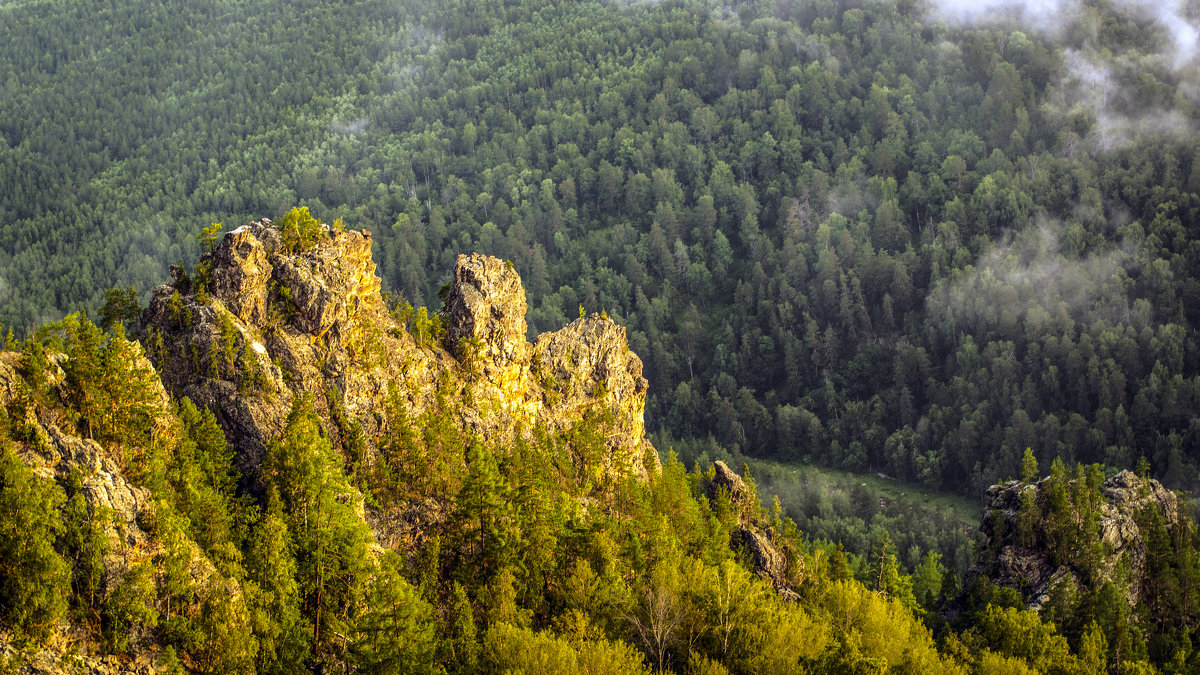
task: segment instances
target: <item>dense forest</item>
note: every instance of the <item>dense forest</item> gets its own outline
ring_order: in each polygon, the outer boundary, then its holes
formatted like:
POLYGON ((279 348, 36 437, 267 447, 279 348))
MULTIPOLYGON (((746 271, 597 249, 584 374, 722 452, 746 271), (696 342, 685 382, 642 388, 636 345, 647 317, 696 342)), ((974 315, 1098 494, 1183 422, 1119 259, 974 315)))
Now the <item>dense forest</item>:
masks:
MULTIPOLYGON (((566 432, 498 446, 450 422, 463 401, 448 397, 416 418, 398 395, 386 402, 392 424, 380 440, 378 457, 363 465, 334 447, 352 445, 353 432, 318 417, 312 393, 294 397, 285 427, 270 440, 255 483, 241 481, 227 436, 211 411, 165 395, 140 347, 116 324, 110 334, 76 314, 0 354, 4 400, 0 416, 0 668, 17 672, 38 649, 71 647, 65 659, 108 655, 144 663, 149 653, 158 672, 249 673, 555 672, 818 673, 893 672, 996 673, 1193 672, 1197 664, 1191 640, 1200 607, 1200 547, 1191 517, 1168 524, 1155 508, 1140 513, 1147 533, 1143 600, 1130 608, 1118 588, 1136 580, 1104 575, 1098 519, 1103 467, 1068 469, 1056 460, 1036 499, 1023 500, 1017 536, 1080 570, 1091 585, 1056 597, 1043 614, 1025 608, 1020 592, 977 578, 969 587, 933 553, 906 575, 886 531, 863 557, 801 533, 776 502, 764 510, 754 485, 712 465, 688 470, 673 454, 644 482, 630 472, 596 472, 604 450, 605 420, 587 417, 566 432), (362 513, 415 508, 442 514, 415 544, 382 550, 362 513), (747 532, 769 534, 782 571, 772 583, 754 573, 747 532), (141 494, 138 509, 101 507, 96 495, 141 494)), ((1023 456, 1024 480, 1037 475, 1036 459, 1023 456)))
POLYGON ((1196 73, 1172 26, 1122 3, 1090 2, 1069 6, 1054 29, 995 21, 956 23, 925 4, 800 1, 616 3, 582 2, 209 2, 10 3, 1 8, 0 95, 0 320, 21 333, 82 306, 97 308, 111 286, 144 293, 164 277, 166 264, 195 260, 197 223, 281 214, 295 204, 374 232, 384 282, 415 305, 432 305, 456 253, 478 250, 512 260, 527 280, 533 332, 560 325, 581 306, 626 324, 653 386, 647 424, 688 462, 729 452, 867 471, 977 497, 992 481, 1016 475, 1026 446, 1039 458, 1132 467, 1141 459, 1176 488, 1200 485, 1199 277, 1200 146, 1194 136, 1196 73))

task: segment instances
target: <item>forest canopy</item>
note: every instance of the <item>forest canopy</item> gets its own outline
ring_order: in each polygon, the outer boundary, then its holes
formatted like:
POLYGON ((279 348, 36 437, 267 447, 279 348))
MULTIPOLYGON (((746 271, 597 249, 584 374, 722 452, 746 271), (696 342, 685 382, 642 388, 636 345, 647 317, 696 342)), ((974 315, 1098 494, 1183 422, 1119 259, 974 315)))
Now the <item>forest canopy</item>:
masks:
POLYGON ((932 488, 978 495, 989 483, 1018 474, 1025 447, 1047 466, 1053 458, 1131 468, 1142 458, 1176 488, 1200 485, 1200 353, 1195 326, 1200 316, 1200 143, 1195 136, 1195 70, 1168 23, 1119 2, 1070 5, 1054 31, 1031 19, 964 18, 921 3, 756 2, 566 3, 236 3, 213 0, 201 3, 19 3, 0 9, 7 40, 0 51, 0 321, 24 330, 82 306, 99 307, 108 288, 133 288, 144 297, 172 263, 195 260, 197 224, 282 215, 298 203, 323 220, 372 230, 384 283, 416 305, 432 305, 457 253, 477 250, 512 260, 527 281, 531 333, 563 324, 581 305, 625 324, 652 386, 647 425, 691 462, 709 448, 881 473, 932 488))

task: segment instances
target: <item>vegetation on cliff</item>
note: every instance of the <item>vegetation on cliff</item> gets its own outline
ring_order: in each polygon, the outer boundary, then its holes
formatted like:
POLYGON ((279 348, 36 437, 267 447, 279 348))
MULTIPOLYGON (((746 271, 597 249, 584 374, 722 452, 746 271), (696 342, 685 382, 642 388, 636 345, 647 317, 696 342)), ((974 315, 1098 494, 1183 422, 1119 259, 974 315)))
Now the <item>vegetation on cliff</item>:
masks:
MULTIPOLYGON (((80 314, 51 325, 0 357, 0 527, 10 554, 0 568, 0 620, 13 664, 37 663, 59 672, 121 654, 133 673, 160 666, 195 672, 297 672, 326 667, 358 672, 660 671, 687 672, 993 672, 996 668, 1082 673, 1137 667, 1184 671, 1196 664, 1190 641, 1198 560, 1194 528, 1171 509, 1176 499, 1155 483, 1111 479, 1100 494, 1096 468, 1069 481, 1058 465, 1015 519, 1042 518, 1053 525, 1040 542, 1029 529, 988 530, 994 547, 1019 546, 1078 571, 1085 588, 1072 597, 1052 590, 1040 616, 1019 594, 980 578, 960 597, 958 575, 932 554, 908 576, 886 531, 863 558, 803 534, 776 503, 764 509, 755 484, 720 463, 688 470, 671 452, 661 465, 627 450, 632 427, 618 415, 640 417, 642 384, 618 373, 636 359, 623 344, 601 340, 604 318, 585 318, 536 347, 502 329, 514 318, 491 309, 463 314, 447 304, 448 340, 479 334, 473 369, 441 346, 421 347, 402 327, 380 330, 397 341, 379 360, 335 364, 379 303, 368 251, 354 259, 362 234, 324 230, 313 248, 257 256, 248 235, 267 242, 277 230, 262 224, 232 233, 200 263, 212 279, 201 289, 193 272, 158 290, 143 319, 155 360, 183 368, 162 381, 119 324, 106 334, 80 314), (253 340, 272 298, 283 295, 274 268, 290 280, 296 315, 275 325, 258 355, 290 355, 295 382, 269 370, 267 388, 238 388, 240 365, 223 361, 222 324, 253 340), (436 375, 432 392, 421 378, 396 378, 379 407, 355 405, 354 378, 386 379, 395 360, 413 365, 413 349, 425 353, 436 375), (614 408, 604 386, 584 386, 596 406, 579 408, 580 394, 523 379, 522 352, 537 353, 556 378, 606 383, 636 404, 614 408), (1116 530, 1128 545, 1143 526, 1147 545, 1132 567, 1102 539, 1105 507, 1127 516, 1116 530), (523 401, 536 401, 540 421, 527 431, 506 426, 523 401), (162 387, 224 392, 209 409, 162 387), (333 334, 316 352, 285 352, 285 347, 333 334), (297 383, 318 375, 345 387, 314 391, 297 383), (1144 584, 1131 602, 1113 592, 1121 582, 1144 584), (171 305, 192 312, 184 327, 171 305), (359 289, 349 303, 338 288, 359 289), (498 395, 524 393, 503 405, 498 395), (560 391, 557 408, 545 392, 560 391), (1102 569, 1125 575, 1100 579, 1102 569)), ((502 262, 464 256, 448 297, 476 294, 463 306, 482 308, 522 294, 502 262), (480 282, 484 269, 502 276, 480 282)))

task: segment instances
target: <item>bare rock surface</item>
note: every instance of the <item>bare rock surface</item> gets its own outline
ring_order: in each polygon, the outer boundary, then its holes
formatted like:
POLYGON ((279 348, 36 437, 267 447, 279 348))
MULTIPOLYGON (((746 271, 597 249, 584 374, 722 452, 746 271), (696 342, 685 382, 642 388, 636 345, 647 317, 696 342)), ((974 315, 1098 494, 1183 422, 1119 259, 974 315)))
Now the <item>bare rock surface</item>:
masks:
POLYGON ((608 465, 615 470, 631 470, 643 476, 658 466, 657 452, 645 437, 644 409, 647 386, 640 359, 629 350, 625 329, 598 315, 579 320, 530 344, 526 338, 526 296, 518 274, 507 262, 477 254, 458 257, 444 312, 445 342, 436 345, 425 335, 419 343, 391 313, 381 294, 368 232, 327 230, 314 247, 297 253, 282 245, 279 231, 266 219, 230 231, 200 263, 211 279, 205 289, 182 281, 156 288, 142 321, 148 328, 144 341, 167 389, 214 411, 237 451, 240 470, 254 478, 270 438, 281 432, 294 398, 310 393, 336 444, 342 442, 334 419, 341 414, 362 426, 370 458, 388 423, 385 401, 393 394, 400 396, 413 419, 436 404, 439 395, 471 401, 454 412, 460 428, 502 444, 541 426, 552 433, 568 429, 588 415, 611 415, 608 465))

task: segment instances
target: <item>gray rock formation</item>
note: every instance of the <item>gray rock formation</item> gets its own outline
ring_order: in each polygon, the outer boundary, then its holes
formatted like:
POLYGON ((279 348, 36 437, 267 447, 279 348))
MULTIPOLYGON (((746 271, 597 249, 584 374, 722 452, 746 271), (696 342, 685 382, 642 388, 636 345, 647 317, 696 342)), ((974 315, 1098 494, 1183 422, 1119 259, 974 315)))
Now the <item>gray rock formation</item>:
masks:
MULTIPOLYGON (((714 476, 706 487, 706 496, 715 507, 722 495, 727 495, 738 514, 739 527, 731 534, 731 544, 734 548, 745 552, 753 564, 755 572, 766 581, 785 599, 799 599, 791 585, 794 571, 787 550, 778 549, 774 529, 761 519, 761 506, 754 502, 755 497, 744 480, 723 462, 718 460, 714 464, 714 476)), ((801 563, 801 558, 795 557, 796 563, 801 563)))
MULTIPOLYGON (((1055 555, 1042 543, 1024 546, 1018 536, 1022 497, 1034 504, 1042 504, 1047 478, 1034 485, 1013 481, 993 486, 987 490, 984 522, 980 525, 986 540, 985 550, 990 552, 968 572, 968 582, 983 575, 997 585, 1015 589, 1021 592, 1029 608, 1039 609, 1048 601, 1051 591, 1059 584, 1085 585, 1080 570, 1069 564, 1057 564, 1055 555)), ((1162 515, 1169 531, 1179 523, 1178 497, 1155 480, 1141 478, 1129 471, 1122 472, 1104 481, 1100 492, 1102 500, 1098 506, 1098 531, 1102 553, 1096 569, 1100 581, 1114 581, 1124 590, 1127 601, 1132 608, 1140 600, 1146 559, 1146 541, 1138 521, 1144 509, 1157 509, 1162 515)))

